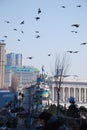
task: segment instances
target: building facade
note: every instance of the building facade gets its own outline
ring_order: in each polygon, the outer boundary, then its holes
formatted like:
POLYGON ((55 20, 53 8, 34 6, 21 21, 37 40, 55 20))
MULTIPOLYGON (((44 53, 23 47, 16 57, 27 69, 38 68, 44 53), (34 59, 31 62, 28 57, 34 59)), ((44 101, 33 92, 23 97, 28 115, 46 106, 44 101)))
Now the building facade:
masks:
POLYGON ((5 69, 4 73, 6 74, 4 74, 5 76, 4 75, 5 88, 11 87, 12 80, 12 76, 15 75, 18 81, 18 82, 19 86, 18 84, 19 89, 29 86, 37 81, 37 75, 39 74, 39 70, 36 68, 32 67, 28 67, 24 66, 25 67, 21 67, 7 66, 6 64, 5 69))
POLYGON ((11 66, 23 67, 22 66, 22 54, 17 53, 17 54, 12 52, 7 54, 6 55, 6 59, 5 64, 11 66))
MULTIPOLYGON (((71 79, 69 78, 67 79, 68 78, 64 79, 62 83, 61 82, 61 86, 59 92, 60 97, 59 100, 60 104, 64 106, 64 105, 69 106, 70 102, 69 104, 69 99, 70 97, 74 97, 75 99, 76 105, 77 103, 79 107, 82 106, 83 106, 87 107, 87 81, 83 81, 82 79, 82 81, 78 79, 71 79)), ((51 78, 50 82, 49 80, 48 83, 48 84, 50 88, 51 92, 50 99, 52 103, 57 105, 58 96, 56 95, 59 93, 57 93, 59 85, 59 81, 56 83, 54 79, 55 78, 51 78)))
POLYGON ((4 88, 4 71, 5 57, 5 45, 7 44, 3 43, 0 43, 0 89, 4 88))

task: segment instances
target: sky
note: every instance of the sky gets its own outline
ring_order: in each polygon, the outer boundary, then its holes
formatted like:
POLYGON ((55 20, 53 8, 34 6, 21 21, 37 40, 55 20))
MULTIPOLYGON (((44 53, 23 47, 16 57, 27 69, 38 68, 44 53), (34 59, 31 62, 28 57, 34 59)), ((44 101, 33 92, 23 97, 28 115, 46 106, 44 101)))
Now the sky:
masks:
POLYGON ((55 56, 58 55, 62 55, 66 54, 69 59, 70 65, 67 74, 73 75, 77 75, 79 78, 83 79, 87 79, 87 62, 86 58, 87 54, 87 45, 81 45, 81 43, 87 43, 87 0, 0 0, 0 41, 1 43, 3 39, 5 44, 6 42, 6 53, 14 52, 15 53, 22 53, 23 57, 23 65, 29 66, 33 66, 41 70, 41 69, 44 64, 45 71, 49 74, 51 74, 54 70, 55 56), (78 53, 70 53, 66 51, 78 51, 78 53), (71 26, 74 24, 79 24, 79 27, 71 26), (31 60, 26 58, 30 56, 34 57, 31 60), (40 17, 40 19, 36 21, 35 17, 40 17), (41 12, 42 13, 38 14, 38 10, 40 8, 41 12), (25 24, 20 24, 23 20, 25 24), (36 37, 37 35, 41 36, 37 39, 36 37), (81 5, 81 8, 76 6, 81 5), (7 24, 6 21, 10 21, 7 24), (40 31, 37 34, 36 31, 40 31), (77 33, 73 32, 71 31, 76 31, 77 33), (48 54, 52 54, 49 57, 48 54), (64 6, 65 8, 61 7, 64 6), (20 39, 20 41, 17 40, 20 39), (18 29, 16 30, 13 29, 18 29), (8 36, 6 37, 3 36, 8 36))

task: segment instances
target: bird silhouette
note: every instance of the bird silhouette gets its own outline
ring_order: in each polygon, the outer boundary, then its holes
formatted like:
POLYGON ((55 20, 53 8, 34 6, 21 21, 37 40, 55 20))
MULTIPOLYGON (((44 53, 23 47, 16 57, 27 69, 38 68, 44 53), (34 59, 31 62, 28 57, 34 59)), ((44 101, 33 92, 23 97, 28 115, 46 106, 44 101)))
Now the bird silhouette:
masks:
POLYGON ((41 12, 41 9, 39 7, 38 9, 38 14, 42 13, 41 12))
POLYGON ((32 59, 34 57, 30 56, 28 57, 26 58, 28 59, 32 59))
POLYGON ((63 8, 67 8, 65 6, 61 6, 63 8))
POLYGON ((6 38, 9 37, 5 35, 4 37, 6 38))
POLYGON ((50 52, 48 55, 49 56, 51 56, 50 52))
POLYGON ((22 41, 19 39, 17 39, 17 41, 22 41))
POLYGON ((73 53, 78 53, 80 51, 68 51, 66 52, 73 53))
POLYGON ((36 21, 40 19, 40 17, 35 17, 36 21))
POLYGON ((81 7, 81 5, 77 5, 77 7, 81 7))
POLYGON ((76 30, 75 33, 78 33, 76 30))
POLYGON ((39 31, 34 31, 37 33, 39 33, 39 31))
POLYGON ((73 33, 75 31, 70 31, 73 33))
POLYGON ((76 31, 70 31, 73 33, 79 33, 76 31))
POLYGON ((73 51, 72 51, 68 51, 66 52, 73 53, 73 51))
POLYGON ((23 29, 22 31, 21 29, 21 33, 24 33, 23 29))
POLYGON ((15 31, 17 31, 17 29, 12 29, 15 31))
POLYGON ((36 38, 40 38, 40 35, 37 35, 36 38))
POLYGON ((73 51, 73 53, 78 53, 80 51, 73 51))
POLYGON ((4 42, 6 40, 1 40, 1 42, 4 42))
POLYGON ((7 23, 11 23, 9 21, 5 21, 7 23))
POLYGON ((20 25, 24 24, 24 22, 23 20, 20 24, 20 25))
POLYGON ((78 24, 72 24, 71 26, 77 27, 81 26, 78 24))
POLYGON ((83 42, 85 43, 81 43, 80 45, 86 45, 87 43, 83 42))

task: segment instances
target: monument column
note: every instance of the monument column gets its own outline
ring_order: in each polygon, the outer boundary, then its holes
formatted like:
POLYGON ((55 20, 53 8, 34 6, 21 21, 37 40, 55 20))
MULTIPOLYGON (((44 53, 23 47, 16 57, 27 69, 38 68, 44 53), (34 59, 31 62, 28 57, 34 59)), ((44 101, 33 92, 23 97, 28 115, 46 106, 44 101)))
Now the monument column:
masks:
POLYGON ((63 103, 65 100, 65 88, 63 86, 63 103))
POLYGON ((81 88, 79 88, 79 102, 81 102, 81 88))
POLYGON ((0 89, 4 88, 4 72, 5 58, 5 45, 7 44, 3 43, 0 43, 0 89))
POLYGON ((76 91, 76 88, 74 88, 74 99, 75 97, 76 93, 75 95, 76 91))
POLYGON ((84 102, 86 102, 86 95, 87 97, 86 92, 86 88, 84 88, 84 102))

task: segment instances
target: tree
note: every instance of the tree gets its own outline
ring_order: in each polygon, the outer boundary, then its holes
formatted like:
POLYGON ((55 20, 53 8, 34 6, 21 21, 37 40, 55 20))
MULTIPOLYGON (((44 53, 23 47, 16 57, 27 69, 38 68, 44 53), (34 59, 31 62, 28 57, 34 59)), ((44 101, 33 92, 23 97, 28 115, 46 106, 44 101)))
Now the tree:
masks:
POLYGON ((65 54, 62 56, 56 54, 55 63, 55 75, 59 76, 57 77, 62 79, 67 76, 69 75, 66 75, 68 67, 69 67, 69 56, 68 58, 66 54, 65 54))
POLYGON ((68 67, 69 67, 69 58, 65 55, 67 54, 62 55, 64 56, 56 55, 55 64, 55 72, 54 77, 56 85, 57 91, 57 115, 59 112, 59 107, 60 93, 60 89, 62 82, 63 84, 63 79, 68 76, 70 75, 66 75, 68 67))

